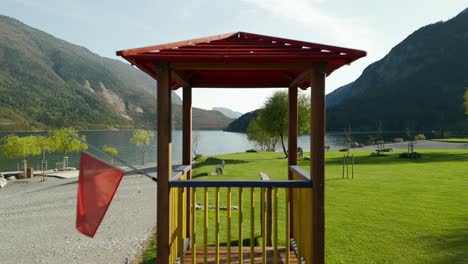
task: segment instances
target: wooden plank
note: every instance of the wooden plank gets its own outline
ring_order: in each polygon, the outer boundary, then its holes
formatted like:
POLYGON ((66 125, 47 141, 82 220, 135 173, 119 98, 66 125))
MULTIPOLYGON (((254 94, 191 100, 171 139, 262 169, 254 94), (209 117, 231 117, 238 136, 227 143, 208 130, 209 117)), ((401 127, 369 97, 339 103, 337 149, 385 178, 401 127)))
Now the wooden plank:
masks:
POLYGON ((178 62, 184 62, 189 61, 203 63, 209 62, 212 63, 255 63, 259 62, 272 63, 280 61, 287 63, 294 63, 298 62, 309 63, 307 68, 314 62, 319 62, 325 60, 341 65, 350 63, 354 58, 337 54, 320 53, 309 53, 305 54, 284 52, 283 54, 245 54, 234 55, 214 54, 168 54, 159 52, 157 53, 149 53, 125 56, 130 60, 135 60, 139 62, 143 62, 147 61, 154 62, 158 61, 161 62, 165 61, 178 62))
POLYGON ((237 70, 246 71, 253 70, 251 71, 270 70, 302 70, 305 68, 311 67, 311 63, 280 63, 276 62, 268 63, 211 63, 179 62, 171 62, 171 68, 175 70, 199 70, 222 71, 229 70, 235 71, 237 70))
POLYGON ((164 44, 150 46, 118 51, 117 50, 116 55, 125 57, 129 55, 147 52, 158 50, 169 49, 182 46, 193 45, 199 43, 207 42, 228 38, 238 33, 236 32, 231 32, 233 33, 229 33, 205 37, 182 41, 175 42, 164 44))
POLYGON ((252 186, 250 189, 250 261, 252 264, 254 260, 254 256, 255 232, 255 211, 254 190, 255 190, 252 186))
POLYGON ((204 263, 207 263, 208 251, 208 208, 208 188, 205 187, 204 190, 204 209, 203 207, 204 213, 204 250, 203 255, 204 263))
MULTIPOLYGON (((190 241, 191 243, 190 248, 192 249, 196 249, 197 247, 197 243, 196 224, 196 188, 191 188, 193 197, 192 198, 192 208, 191 206, 192 212, 191 210, 192 213, 190 234, 190 241)), ((195 250, 192 254, 192 264, 196 264, 196 252, 195 250)))
POLYGON ((286 221, 285 220, 286 226, 285 225, 286 233, 286 260, 285 258, 286 264, 289 264, 290 262, 291 256, 290 252, 291 246, 290 247, 291 229, 291 225, 290 220, 291 220, 290 216, 291 212, 290 208, 291 210, 290 204, 291 206, 291 201, 290 196, 292 192, 289 192, 291 191, 287 189, 285 190, 286 194, 286 200, 285 198, 286 203, 285 208, 286 206, 286 211, 285 215, 286 221))
POLYGON ((189 82, 185 79, 176 71, 172 70, 171 73, 172 79, 177 82, 180 86, 185 88, 189 88, 190 91, 191 86, 189 82))
POLYGON ((312 263, 317 264, 324 263, 325 259, 324 231, 325 225, 324 221, 325 217, 324 212, 324 158, 325 116, 325 70, 321 67, 317 67, 313 75, 311 88, 311 136, 311 148, 310 172, 311 178, 314 183, 314 187, 312 193, 312 203, 308 203, 312 205, 312 223, 310 223, 312 227, 312 245, 311 249, 312 257, 312 263))
MULTIPOLYGON (((181 179, 185 175, 189 173, 190 172, 191 174, 191 165, 181 165, 179 166, 173 166, 173 171, 171 181, 176 181, 181 179)), ((157 167, 156 170, 157 172, 157 167)))
POLYGON ((312 188, 312 182, 309 180, 282 180, 260 181, 255 181, 227 180, 185 180, 183 181, 170 181, 169 184, 171 188, 178 188, 191 187, 189 188, 198 187, 244 187, 267 188, 312 188))
MULTIPOLYGON (((183 87, 183 109, 182 140, 182 161, 185 166, 191 166, 192 162, 192 87, 183 87)), ((187 234, 190 234, 190 229, 191 215, 189 211, 187 211, 186 220, 186 224, 187 234)), ((188 188, 186 204, 191 204, 192 195, 192 191, 188 188)), ((187 175, 186 180, 192 180, 192 171, 188 170, 185 175, 187 175)))
POLYGON ((232 213, 231 208, 232 210, 231 193, 231 189, 229 186, 227 189, 227 263, 230 263, 231 261, 230 256, 231 258, 231 221, 232 213))
MULTIPOLYGON (((288 90, 288 113, 289 117, 288 132, 288 166, 297 165, 297 153, 298 123, 297 103, 298 91, 298 87, 289 87, 288 90)), ((286 217, 290 217, 290 235, 294 236, 293 228, 294 228, 294 204, 291 200, 290 207, 291 213, 286 217)), ((288 180, 294 180, 292 173, 288 169, 288 180)), ((293 192, 296 190, 290 189, 286 190, 290 192, 289 199, 293 199, 293 192)))
POLYGON ((262 231, 262 264, 267 264, 267 253, 266 249, 267 239, 267 232, 266 228, 267 224, 267 207, 266 200, 267 202, 266 195, 266 188, 262 188, 260 194, 261 192, 262 200, 262 208, 261 212, 262 216, 262 221, 261 225, 262 231))
POLYGON ((170 85, 171 81, 169 67, 167 63, 157 65, 159 80, 157 84, 157 122, 158 126, 157 141, 157 156, 158 172, 157 195, 157 250, 158 260, 162 263, 169 263, 171 254, 170 249, 170 216, 170 202, 169 181, 172 171, 172 151, 171 128, 171 94, 170 85))
POLYGON ((270 180, 269 176, 265 173, 261 172, 259 172, 260 177, 262 181, 270 181, 270 180))
MULTIPOLYGON (((215 201, 215 246, 216 250, 215 257, 215 263, 218 264, 219 264, 219 246, 220 238, 219 240, 220 220, 220 213, 219 215, 220 207, 220 200, 219 187, 216 187, 215 194, 216 194, 215 201)), ((206 211, 209 208, 205 208, 206 211)))
POLYGON ((241 186, 238 190, 239 192, 238 196, 239 200, 239 205, 238 222, 239 220, 238 226, 239 230, 238 237, 238 252, 237 252, 239 256, 239 263, 243 263, 243 253, 242 255, 243 249, 243 189, 241 186))
MULTIPOLYGON (((242 255, 237 252, 233 252, 230 262, 226 261, 227 259, 227 248, 223 247, 220 247, 220 257, 221 263, 244 263, 240 259, 249 258, 250 254, 250 249, 246 248, 242 251, 242 255)), ((286 248, 284 247, 278 248, 278 252, 276 258, 274 254, 274 249, 271 247, 266 247, 266 262, 269 263, 286 263, 286 248)), ((203 263, 203 258, 199 255, 203 253, 203 249, 198 248, 195 250, 189 250, 186 254, 184 258, 184 264, 190 261, 194 252, 198 253, 197 263, 203 263)), ((255 254, 253 263, 263 263, 261 247, 254 247, 255 254)), ((215 263, 215 251, 214 247, 209 247, 208 252, 208 263, 215 263)), ((290 263, 300 263, 292 252, 290 263)), ((248 260, 247 263, 251 263, 248 260)))
MULTIPOLYGON (((266 210, 266 230, 262 230, 262 236, 264 236, 266 240, 266 245, 271 247, 272 243, 272 189, 274 188, 264 188, 262 189, 266 189, 266 201, 262 201, 262 211, 264 210, 263 207, 264 202, 265 202, 266 210)), ((260 177, 262 181, 270 181, 270 179, 266 173, 260 172, 259 173, 260 177)), ((265 220, 261 219, 262 223, 265 220)), ((262 195, 262 199, 264 198, 262 195)))
POLYGON ((274 264, 278 264, 278 188, 274 188, 273 191, 273 240, 274 258, 274 264))
MULTIPOLYGON (((305 70, 290 82, 289 88, 296 88, 300 87, 303 83, 309 82, 311 78, 310 78, 313 71, 313 69, 305 69, 305 70)), ((296 95, 296 102, 297 100, 297 93, 296 95)), ((297 107, 297 101, 296 103, 296 109, 297 107)))
POLYGON ((298 177, 302 180, 310 181, 311 180, 310 175, 311 174, 300 167, 301 166, 295 165, 290 165, 289 167, 289 171, 292 172, 298 177))

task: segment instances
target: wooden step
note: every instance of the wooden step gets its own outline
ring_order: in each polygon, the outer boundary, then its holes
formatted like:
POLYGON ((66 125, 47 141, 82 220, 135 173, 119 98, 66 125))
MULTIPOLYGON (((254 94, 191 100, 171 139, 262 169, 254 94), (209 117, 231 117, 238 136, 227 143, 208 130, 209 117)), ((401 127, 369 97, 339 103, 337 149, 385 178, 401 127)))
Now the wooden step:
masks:
MULTIPOLYGON (((286 249, 283 247, 278 248, 278 264, 286 263, 286 249)), ((254 254, 255 258, 253 263, 262 263, 262 247, 254 247, 254 254)), ((211 246, 212 247, 208 247, 208 254, 207 263, 214 264, 215 262, 215 256, 216 248, 211 246)), ((219 247, 219 256, 220 260, 219 263, 227 263, 227 247, 219 247)), ((238 247, 231 247, 231 263, 239 263, 239 256, 238 247)), ((203 263, 204 259, 204 249, 200 247, 196 249, 196 263, 203 263)), ((246 246, 243 249, 243 263, 250 263, 250 247, 246 246)), ((273 247, 266 247, 267 255, 267 263, 273 263, 274 251, 273 247)), ((192 259, 192 250, 188 250, 184 257, 184 263, 191 263, 192 259)), ((297 264, 298 262, 295 254, 292 250, 290 253, 290 264, 297 264)))

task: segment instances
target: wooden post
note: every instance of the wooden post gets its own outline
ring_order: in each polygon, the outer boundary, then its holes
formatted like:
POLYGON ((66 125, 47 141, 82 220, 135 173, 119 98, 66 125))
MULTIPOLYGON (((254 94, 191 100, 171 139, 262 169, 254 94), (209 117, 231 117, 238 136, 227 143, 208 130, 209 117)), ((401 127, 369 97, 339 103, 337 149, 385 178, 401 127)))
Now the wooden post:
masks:
POLYGON ((266 223, 266 236, 267 246, 270 247, 272 246, 272 188, 267 188, 267 192, 266 205, 267 206, 266 211, 267 216, 266 223))
POLYGON ((312 246, 311 251, 313 264, 320 264, 324 263, 324 238, 324 220, 325 216, 324 211, 324 154, 325 120, 325 73, 326 65, 324 62, 314 70, 311 82, 311 147, 310 174, 313 182, 312 199, 312 246))
MULTIPOLYGON (((182 157, 184 165, 192 165, 192 87, 183 87, 183 124, 182 128, 183 136, 182 142, 183 150, 183 157, 182 157)), ((191 215, 189 206, 187 207, 186 222, 186 234, 190 235, 190 219, 191 215)), ((191 204, 192 191, 187 187, 187 199, 186 204, 189 205, 191 204)), ((192 169, 187 172, 186 179, 191 181, 192 175, 192 169)))
MULTIPOLYGON (((288 92, 289 96, 288 103, 289 125, 288 130, 288 166, 297 165, 297 137, 298 133, 297 122, 298 118, 297 113, 297 101, 298 87, 289 87, 288 92)), ((292 200, 294 196, 293 193, 293 189, 288 189, 290 202, 290 222, 290 237, 294 236, 293 227, 294 204, 292 200)), ((288 169, 288 180, 293 180, 293 176, 292 172, 288 169)), ((291 249, 287 248, 288 252, 291 249)))
POLYGON ((166 63, 161 63, 156 65, 158 78, 157 87, 157 160, 158 173, 157 194, 157 253, 158 263, 170 263, 170 221, 172 221, 170 213, 169 179, 171 178, 172 170, 171 120, 171 91, 170 86, 171 82, 169 65, 166 63))

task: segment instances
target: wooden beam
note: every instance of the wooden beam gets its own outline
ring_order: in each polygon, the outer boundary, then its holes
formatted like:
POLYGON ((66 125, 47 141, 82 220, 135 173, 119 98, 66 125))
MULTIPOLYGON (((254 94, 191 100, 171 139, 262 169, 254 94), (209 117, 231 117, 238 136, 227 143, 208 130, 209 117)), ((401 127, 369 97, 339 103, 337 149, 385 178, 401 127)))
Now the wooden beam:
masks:
MULTIPOLYGON (((298 130, 297 123, 298 119, 297 112, 297 101, 298 89, 295 87, 290 87, 288 90, 288 113, 289 117, 288 136, 288 166, 297 165, 297 142, 298 130)), ((294 213, 294 206, 293 195, 294 189, 289 190, 290 195, 288 196, 290 200, 290 210, 294 213)), ((293 228, 293 217, 294 219, 293 213, 289 214, 290 220, 290 233, 292 237, 294 235, 293 228)), ((288 170, 288 179, 293 181, 293 173, 288 170)))
POLYGON ((303 83, 311 81, 310 80, 312 75, 313 69, 306 69, 304 71, 291 81, 289 87, 291 88, 295 88, 300 87, 303 83))
POLYGON ((303 63, 288 63, 290 62, 280 63, 275 62, 273 63, 222 63, 216 62, 212 63, 182 62, 175 62, 171 64, 171 68, 175 70, 211 70, 215 71, 234 70, 247 70, 245 71, 254 70, 252 71, 259 70, 303 70, 311 67, 311 62, 303 63))
MULTIPOLYGON (((190 165, 191 167, 192 161, 192 88, 189 86, 183 86, 183 112, 182 137, 183 155, 182 159, 184 165, 190 165)), ((187 206, 186 223, 186 233, 190 235, 190 225, 191 221, 190 219, 191 215, 190 210, 190 206, 187 206)), ((186 204, 189 205, 191 204, 191 197, 192 193, 191 189, 187 189, 187 199, 186 204)), ((186 180, 192 180, 192 172, 191 170, 187 172, 186 180)))
POLYGON ((116 55, 121 56, 126 56, 131 55, 148 52, 158 50, 169 49, 177 47, 191 45, 200 43, 213 41, 228 38, 236 34, 238 34, 238 32, 232 32, 234 33, 229 33, 211 36, 209 37, 204 37, 195 39, 176 42, 144 47, 131 49, 118 51, 117 50, 116 55))
POLYGON ((170 181, 169 183, 170 187, 177 188, 183 188, 187 187, 192 188, 211 188, 216 187, 225 188, 230 187, 234 188, 238 187, 249 188, 303 188, 308 189, 313 188, 312 182, 309 180, 272 180, 268 181, 254 180, 183 180, 181 181, 170 181))
POLYGON ((172 80, 176 81, 180 86, 186 88, 184 87, 190 88, 191 86, 189 82, 185 79, 176 71, 172 70, 171 72, 171 76, 172 80))
POLYGON ((311 250, 312 256, 312 263, 317 264, 322 264, 325 260, 325 233, 324 190, 324 169, 325 159, 324 155, 325 121, 325 70, 326 66, 322 65, 314 70, 311 82, 311 147, 310 174, 314 186, 312 192, 312 200, 310 204, 312 205, 312 221, 311 226, 312 246, 311 250))
POLYGON ((170 263, 170 224, 171 218, 170 210, 169 179, 171 179, 172 169, 171 121, 171 88, 170 90, 171 79, 169 65, 166 63, 156 65, 158 78, 157 87, 157 155, 158 172, 157 195, 157 254, 159 263, 170 263))

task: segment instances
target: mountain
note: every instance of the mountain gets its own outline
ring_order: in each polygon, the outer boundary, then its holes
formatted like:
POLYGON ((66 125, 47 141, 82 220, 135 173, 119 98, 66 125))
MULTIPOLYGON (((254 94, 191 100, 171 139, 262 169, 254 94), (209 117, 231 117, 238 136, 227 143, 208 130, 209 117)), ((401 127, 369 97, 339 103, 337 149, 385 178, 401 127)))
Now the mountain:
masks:
POLYGON ((229 124, 225 131, 246 133, 249 125, 252 120, 255 120, 260 110, 261 109, 257 109, 257 110, 252 111, 242 115, 240 117, 229 124))
POLYGON ((416 31, 396 46, 382 59, 368 66, 357 80, 350 84, 346 85, 327 95, 327 130, 341 130, 349 125, 356 130, 375 130, 377 122, 381 121, 385 130, 402 130, 408 128, 425 131, 437 129, 458 129, 462 126, 466 126, 465 117, 463 113, 463 95, 468 86, 468 11, 466 10, 455 17, 445 22, 440 22, 423 27, 416 31))
MULTIPOLYGON (((117 60, 102 57, 83 47, 72 44, 24 24, 12 18, 0 16, 0 131, 35 130, 69 126, 79 129, 116 129, 154 126, 156 114, 156 81, 130 65, 117 60)), ((224 129, 232 120, 223 116, 219 112, 193 108, 193 126, 208 129, 224 129)), ((174 128, 181 128, 181 113, 174 111, 174 128)), ((174 92, 172 96, 173 108, 177 109, 182 102, 174 92)))
POLYGON ((218 111, 225 115, 226 116, 230 118, 235 119, 240 118, 238 117, 242 116, 242 113, 234 111, 230 109, 222 107, 213 107, 212 111, 218 111))

